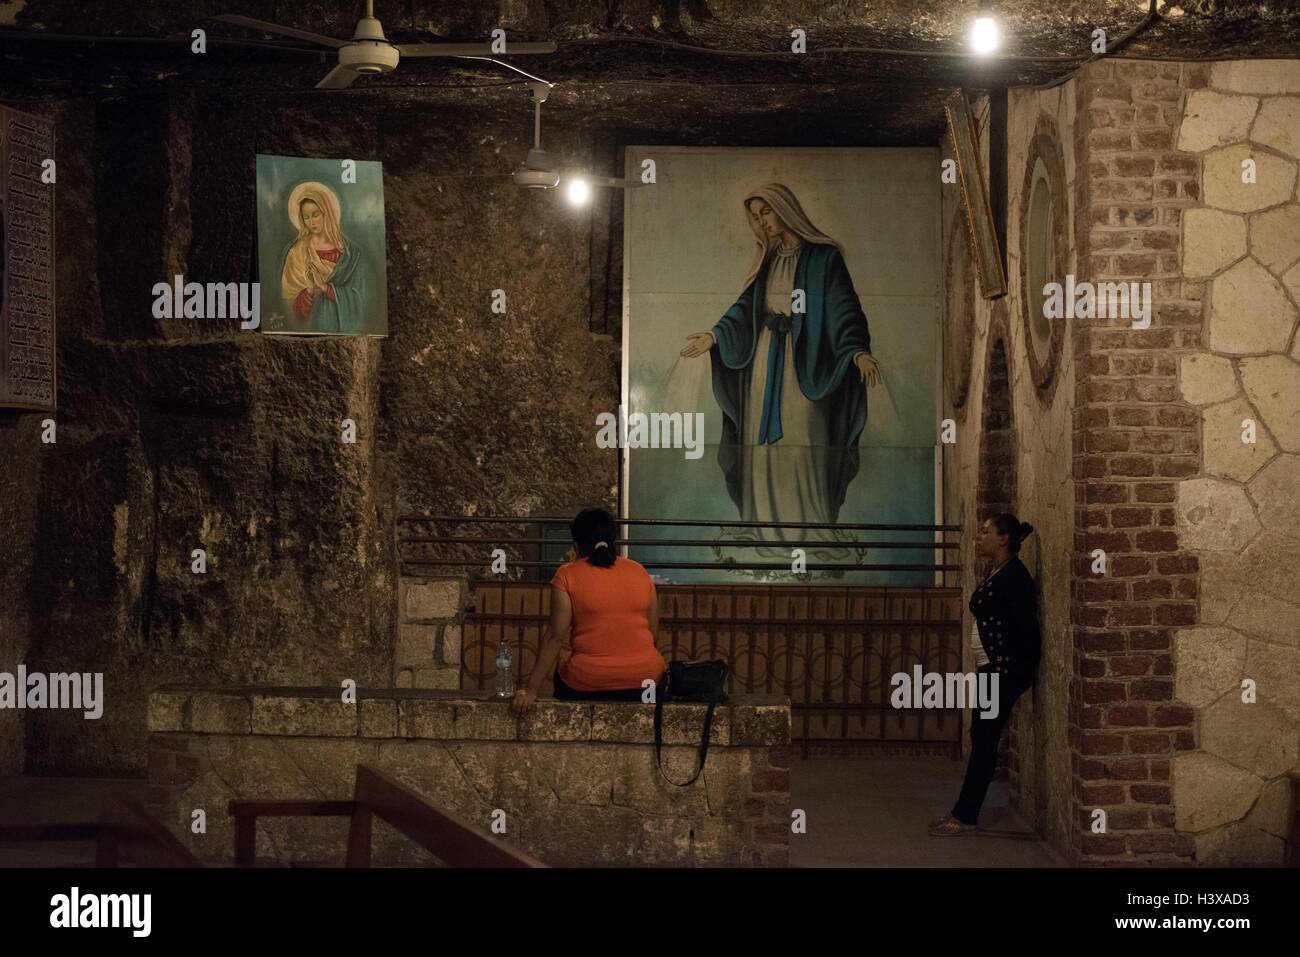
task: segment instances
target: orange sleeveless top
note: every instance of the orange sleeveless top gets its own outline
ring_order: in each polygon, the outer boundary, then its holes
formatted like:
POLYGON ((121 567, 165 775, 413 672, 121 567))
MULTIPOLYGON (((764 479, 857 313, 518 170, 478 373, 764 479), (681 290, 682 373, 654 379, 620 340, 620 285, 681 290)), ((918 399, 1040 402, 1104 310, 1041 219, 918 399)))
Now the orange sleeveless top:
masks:
POLYGON ((658 682, 666 669, 666 662, 656 647, 647 616, 654 583, 645 568, 637 562, 620 556, 611 568, 599 568, 582 559, 560 566, 550 584, 569 595, 573 609, 572 636, 573 654, 559 667, 562 682, 575 690, 598 691, 639 688, 645 678, 658 682))

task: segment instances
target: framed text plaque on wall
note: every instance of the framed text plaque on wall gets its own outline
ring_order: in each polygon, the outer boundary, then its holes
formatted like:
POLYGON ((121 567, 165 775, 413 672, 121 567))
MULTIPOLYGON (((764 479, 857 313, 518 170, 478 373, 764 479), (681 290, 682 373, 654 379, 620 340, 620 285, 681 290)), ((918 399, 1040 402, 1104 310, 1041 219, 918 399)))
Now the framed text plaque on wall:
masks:
POLYGON ((0 256, 0 407, 52 411, 56 405, 56 389, 54 237, 54 127, 50 121, 0 106, 0 234, 3 238, 0 256))

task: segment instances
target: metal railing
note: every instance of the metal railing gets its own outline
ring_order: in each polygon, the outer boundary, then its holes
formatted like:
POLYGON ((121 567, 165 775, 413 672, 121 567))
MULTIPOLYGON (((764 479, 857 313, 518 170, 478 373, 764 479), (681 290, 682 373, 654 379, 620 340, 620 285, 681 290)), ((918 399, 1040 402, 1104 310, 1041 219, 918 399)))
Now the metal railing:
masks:
MULTIPOLYGON (((793 736, 806 753, 814 745, 891 747, 959 752, 962 717, 957 709, 897 710, 890 703, 892 675, 921 666, 924 672, 947 672, 961 669, 960 596, 956 589, 932 586, 814 584, 804 581, 787 584, 660 584, 660 649, 666 659, 722 658, 730 662, 729 694, 786 694, 792 702, 793 736)), ((496 650, 503 641, 510 645, 520 674, 528 674, 536 660, 549 616, 549 578, 522 579, 490 574, 490 548, 513 554, 507 565, 517 575, 554 568, 564 560, 546 555, 570 544, 566 517, 406 516, 398 518, 402 574, 469 576, 472 596, 462 635, 462 688, 486 689, 494 676, 496 650), (464 525, 472 529, 490 524, 533 526, 516 537, 429 531, 464 525), (548 537, 544 532, 559 527, 561 536, 548 537)), ((700 520, 617 519, 626 530, 650 526, 833 529, 855 532, 958 532, 959 525, 718 523, 700 520)), ((849 564, 808 563, 807 570, 938 572, 960 569, 947 561, 859 563, 849 564)), ((960 543, 947 541, 888 541, 875 537, 845 542, 810 541, 811 547, 931 549, 946 555, 960 543)), ((660 562, 637 555, 646 568, 790 570, 789 563, 660 562)), ((618 546, 754 547, 752 543, 716 538, 670 540, 624 535, 618 546)), ((795 542, 768 543, 794 547, 809 547, 795 542)))

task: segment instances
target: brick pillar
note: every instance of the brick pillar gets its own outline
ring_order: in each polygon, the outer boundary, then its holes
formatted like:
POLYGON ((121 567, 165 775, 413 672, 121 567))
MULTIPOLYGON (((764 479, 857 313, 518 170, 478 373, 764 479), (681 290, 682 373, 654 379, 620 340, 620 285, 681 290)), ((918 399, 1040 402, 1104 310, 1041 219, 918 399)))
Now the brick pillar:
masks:
POLYGON ((1074 644, 1069 723, 1078 840, 1074 848, 1081 863, 1185 862, 1193 852, 1190 837, 1175 835, 1170 766, 1176 750, 1194 748, 1192 710, 1174 703, 1172 632, 1198 620, 1198 561, 1183 550, 1174 528, 1176 483, 1200 469, 1198 414, 1179 399, 1177 352, 1200 346, 1203 284, 1181 279, 1181 215, 1200 196, 1197 160, 1173 148, 1186 88, 1205 84, 1205 69, 1192 64, 1113 60, 1089 65, 1076 83, 1078 191, 1075 224, 1079 282, 1151 282, 1151 327, 1133 330, 1130 318, 1072 318, 1076 364, 1073 458, 1076 506, 1071 616, 1074 644), (1093 811, 1106 811, 1106 833, 1093 833, 1093 811), (1105 550, 1106 574, 1093 571, 1095 549, 1105 550))

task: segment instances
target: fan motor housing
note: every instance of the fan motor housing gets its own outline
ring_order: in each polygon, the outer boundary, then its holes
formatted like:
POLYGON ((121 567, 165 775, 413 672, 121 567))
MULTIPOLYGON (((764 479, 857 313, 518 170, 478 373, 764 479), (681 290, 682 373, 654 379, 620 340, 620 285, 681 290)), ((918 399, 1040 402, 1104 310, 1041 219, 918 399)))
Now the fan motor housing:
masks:
POLYGON ((397 49, 385 41, 369 40, 359 40, 340 48, 338 58, 340 64, 362 74, 375 74, 392 72, 398 64, 401 55, 397 49))

